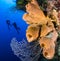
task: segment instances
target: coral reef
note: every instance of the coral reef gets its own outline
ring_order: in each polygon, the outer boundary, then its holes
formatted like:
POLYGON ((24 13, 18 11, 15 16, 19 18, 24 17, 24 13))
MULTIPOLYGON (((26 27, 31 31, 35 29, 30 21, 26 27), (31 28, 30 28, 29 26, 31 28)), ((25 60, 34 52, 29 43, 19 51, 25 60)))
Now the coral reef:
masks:
MULTIPOLYGON (((60 23, 58 18, 58 14, 56 10, 54 9, 51 11, 50 9, 50 15, 49 12, 48 12, 47 16, 45 16, 43 11, 39 8, 39 6, 37 2, 37 0, 33 0, 26 5, 26 11, 28 12, 23 15, 23 19, 25 20, 28 25, 29 23, 28 29, 27 27, 26 35, 28 42, 32 42, 37 40, 38 41, 40 45, 43 50, 43 52, 42 52, 44 57, 48 59, 52 59, 54 57, 55 53, 55 49, 58 36, 58 33, 56 29, 59 25, 60 27, 60 23), (49 16, 51 15, 52 17, 49 16), (51 13, 51 12, 52 12, 53 13, 51 13)), ((51 8, 54 6, 53 4, 51 8)), ((51 6, 51 3, 50 4, 51 6)))

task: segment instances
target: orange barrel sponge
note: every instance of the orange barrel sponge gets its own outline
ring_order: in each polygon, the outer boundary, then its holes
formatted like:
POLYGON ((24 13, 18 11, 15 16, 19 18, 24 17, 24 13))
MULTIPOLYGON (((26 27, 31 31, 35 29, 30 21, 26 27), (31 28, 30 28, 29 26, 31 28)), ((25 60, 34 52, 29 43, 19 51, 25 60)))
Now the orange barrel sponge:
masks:
POLYGON ((50 38, 44 37, 42 37, 39 41, 39 43, 41 47, 41 48, 45 49, 49 49, 53 43, 52 43, 50 38))
POLYGON ((23 16, 24 22, 25 20, 27 24, 31 24, 36 23, 36 19, 32 18, 28 13, 25 13, 23 16))
POLYGON ((27 23, 28 21, 30 25, 31 21, 33 24, 38 24, 42 25, 47 23, 48 20, 47 19, 44 14, 42 10, 36 7, 38 6, 34 5, 34 3, 28 3, 26 6, 26 10, 28 13, 27 12, 24 16, 23 14, 23 18, 27 23))
POLYGON ((48 25, 42 25, 41 30, 40 37, 44 37, 48 34, 53 30, 52 28, 47 26, 48 25))
POLYGON ((25 13, 23 16, 24 21, 26 21, 28 25, 29 24, 37 24, 42 25, 47 23, 47 21, 45 20, 41 20, 41 18, 33 17, 32 13, 30 16, 28 13, 25 13))
POLYGON ((54 57, 55 53, 55 48, 52 48, 52 47, 48 49, 43 49, 43 56, 47 59, 52 59, 54 57))
POLYGON ((28 42, 31 42, 35 40, 39 37, 39 30, 40 28, 36 25, 32 25, 28 26, 28 27, 26 31, 26 35, 28 42))
POLYGON ((27 13, 25 13, 23 17, 24 21, 26 21, 28 25, 29 24, 37 24, 41 25, 46 24, 46 23, 45 19, 43 22, 40 18, 35 17, 34 18, 32 14, 30 15, 27 13), (44 21, 45 21, 45 22, 44 23, 44 21))
POLYGON ((36 8, 38 7, 32 3, 28 3, 26 6, 26 10, 29 14, 33 14, 35 18, 36 17, 39 18, 46 19, 46 18, 43 12, 40 8, 36 8))

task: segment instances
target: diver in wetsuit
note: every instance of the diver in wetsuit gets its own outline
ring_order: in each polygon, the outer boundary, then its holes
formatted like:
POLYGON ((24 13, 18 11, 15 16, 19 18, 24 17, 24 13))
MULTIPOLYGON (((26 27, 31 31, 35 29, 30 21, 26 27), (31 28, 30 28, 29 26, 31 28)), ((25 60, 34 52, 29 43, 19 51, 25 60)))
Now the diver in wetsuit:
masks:
POLYGON ((6 24, 7 24, 9 31, 11 26, 12 26, 10 22, 10 20, 6 20, 6 24))
POLYGON ((20 27, 17 26, 16 22, 15 22, 11 25, 13 25, 19 35, 20 27))

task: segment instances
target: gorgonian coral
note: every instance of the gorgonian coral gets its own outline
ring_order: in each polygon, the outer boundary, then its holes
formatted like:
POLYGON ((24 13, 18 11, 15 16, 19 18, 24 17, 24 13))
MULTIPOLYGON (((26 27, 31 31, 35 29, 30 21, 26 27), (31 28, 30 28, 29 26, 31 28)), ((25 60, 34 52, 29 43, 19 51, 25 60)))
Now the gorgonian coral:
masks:
POLYGON ((30 43, 29 43, 25 40, 23 40, 19 42, 15 39, 17 38, 13 38, 11 41, 10 47, 11 46, 13 53, 14 51, 14 55, 15 55, 19 58, 21 59, 19 60, 26 61, 38 61, 39 57, 40 57, 41 49, 38 42, 37 41, 30 43))

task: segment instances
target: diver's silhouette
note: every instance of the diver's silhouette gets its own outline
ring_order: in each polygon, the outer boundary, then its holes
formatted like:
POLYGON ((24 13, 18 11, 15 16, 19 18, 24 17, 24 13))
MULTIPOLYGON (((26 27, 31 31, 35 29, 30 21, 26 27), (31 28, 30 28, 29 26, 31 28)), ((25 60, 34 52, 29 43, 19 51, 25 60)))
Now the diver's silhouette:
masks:
POLYGON ((16 22, 15 22, 11 25, 13 25, 19 35, 20 27, 17 26, 16 22))
POLYGON ((12 26, 10 22, 10 20, 6 20, 7 25, 9 30, 10 30, 11 25, 12 26))

